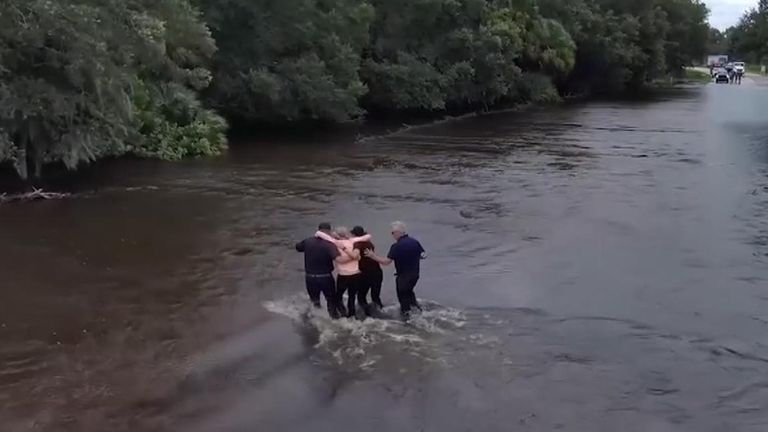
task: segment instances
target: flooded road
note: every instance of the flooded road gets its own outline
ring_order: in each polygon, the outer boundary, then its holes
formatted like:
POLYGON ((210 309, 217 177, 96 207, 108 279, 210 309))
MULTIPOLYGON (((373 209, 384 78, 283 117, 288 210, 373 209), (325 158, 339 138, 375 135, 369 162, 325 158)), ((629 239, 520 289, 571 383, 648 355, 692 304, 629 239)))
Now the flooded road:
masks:
MULTIPOLYGON (((491 115, 411 129, 380 137, 325 136, 274 146, 239 146, 220 159, 173 164, 121 163, 70 199, 0 206, 0 423, 6 431, 558 431, 766 431, 768 425, 768 88, 751 81, 743 86, 711 85, 678 90, 651 101, 628 103, 603 102, 491 115), (333 321, 307 310, 300 256, 291 248, 321 221, 366 226, 381 250, 391 244, 388 222, 402 218, 429 251, 417 292, 427 310, 407 325, 395 320, 333 321)), ((390 312, 396 309, 392 271, 387 269, 383 296, 390 312)))

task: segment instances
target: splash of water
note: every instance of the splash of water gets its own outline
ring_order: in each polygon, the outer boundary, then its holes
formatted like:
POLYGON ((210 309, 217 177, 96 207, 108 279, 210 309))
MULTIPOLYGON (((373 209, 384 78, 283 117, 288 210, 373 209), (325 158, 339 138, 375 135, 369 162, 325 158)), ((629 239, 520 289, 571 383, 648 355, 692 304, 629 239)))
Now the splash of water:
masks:
MULTIPOLYGON (((296 296, 288 298, 264 302, 264 307, 270 312, 287 317, 299 325, 312 327, 317 330, 318 338, 315 347, 321 355, 340 365, 355 366, 362 370, 372 370, 381 359, 393 356, 411 355, 421 359, 433 359, 440 354, 436 352, 433 339, 439 336, 461 328, 465 325, 466 321, 463 311, 445 307, 433 302, 424 302, 424 312, 415 314, 407 323, 391 318, 358 320, 352 319, 333 320, 322 310, 310 308, 304 298, 296 296)), ((385 308, 382 312, 385 317, 399 316, 397 306, 385 308)))

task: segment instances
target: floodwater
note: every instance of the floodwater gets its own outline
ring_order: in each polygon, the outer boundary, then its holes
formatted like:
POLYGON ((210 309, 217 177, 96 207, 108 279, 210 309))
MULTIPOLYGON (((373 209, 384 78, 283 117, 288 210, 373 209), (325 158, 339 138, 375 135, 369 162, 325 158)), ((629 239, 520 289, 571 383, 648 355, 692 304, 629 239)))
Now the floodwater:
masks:
MULTIPOLYGON (((272 145, 236 146, 226 157, 179 163, 120 162, 68 199, 0 206, 0 428, 5 431, 581 431, 585 432, 768 431, 768 88, 748 79, 743 86, 713 85, 685 88, 639 103, 598 102, 482 116, 361 139, 349 134, 325 135, 272 145), (403 218, 430 253, 416 291, 427 310, 406 325, 397 320, 331 321, 321 312, 307 311, 300 257, 291 247, 322 221, 366 225, 381 250, 389 247, 388 222, 403 218)), ((392 271, 387 269, 383 296, 391 314, 396 310, 392 271)))

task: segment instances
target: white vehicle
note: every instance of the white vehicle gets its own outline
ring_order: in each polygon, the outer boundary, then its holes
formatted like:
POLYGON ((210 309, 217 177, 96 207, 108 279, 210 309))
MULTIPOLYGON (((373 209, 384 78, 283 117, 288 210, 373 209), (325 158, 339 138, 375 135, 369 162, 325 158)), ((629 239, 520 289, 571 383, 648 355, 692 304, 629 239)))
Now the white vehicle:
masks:
POLYGON ((728 62, 729 59, 727 55, 709 55, 706 61, 706 65, 712 67, 720 67, 724 65, 728 62))
POLYGON ((733 64, 735 72, 743 74, 745 71, 745 63, 743 62, 734 62, 733 64))

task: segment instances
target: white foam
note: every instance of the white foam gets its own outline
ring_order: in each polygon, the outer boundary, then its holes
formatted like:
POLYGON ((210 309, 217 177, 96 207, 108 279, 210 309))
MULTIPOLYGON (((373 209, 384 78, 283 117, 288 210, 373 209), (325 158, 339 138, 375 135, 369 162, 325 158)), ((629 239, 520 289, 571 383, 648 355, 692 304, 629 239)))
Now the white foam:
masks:
MULTIPOLYGON (((310 307, 306 299, 300 296, 265 302, 264 306, 268 311, 287 317, 300 324, 315 327, 319 335, 315 348, 324 353, 337 363, 347 366, 353 364, 363 370, 371 370, 382 357, 382 353, 391 353, 396 356, 405 353, 412 354, 420 358, 429 358, 428 352, 432 347, 430 343, 431 336, 439 335, 463 327, 466 322, 464 313, 458 310, 444 307, 430 302, 424 312, 414 314, 408 323, 390 319, 367 319, 363 321, 352 319, 332 320, 325 310, 310 307)), ((396 316, 397 306, 384 309, 385 314, 396 316)))

